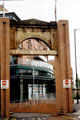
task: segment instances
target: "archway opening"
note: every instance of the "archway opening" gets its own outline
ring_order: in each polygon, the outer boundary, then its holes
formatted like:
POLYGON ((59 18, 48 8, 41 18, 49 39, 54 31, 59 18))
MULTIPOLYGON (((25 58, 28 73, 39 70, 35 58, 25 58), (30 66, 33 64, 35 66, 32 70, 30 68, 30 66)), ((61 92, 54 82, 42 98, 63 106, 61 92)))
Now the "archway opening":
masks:
MULTIPOLYGON (((54 60, 54 56, 32 55, 21 55, 17 56, 15 55, 10 57, 10 99, 11 103, 16 102, 14 103, 18 102, 19 103, 27 101, 27 104, 30 101, 35 100, 39 101, 39 100, 43 101, 44 100, 49 100, 50 102, 56 99, 55 82, 55 73, 54 60)), ((37 38, 37 39, 30 38, 30 39, 25 40, 19 44, 18 48, 16 49, 25 50, 50 50, 49 45, 48 47, 43 41, 37 38)))

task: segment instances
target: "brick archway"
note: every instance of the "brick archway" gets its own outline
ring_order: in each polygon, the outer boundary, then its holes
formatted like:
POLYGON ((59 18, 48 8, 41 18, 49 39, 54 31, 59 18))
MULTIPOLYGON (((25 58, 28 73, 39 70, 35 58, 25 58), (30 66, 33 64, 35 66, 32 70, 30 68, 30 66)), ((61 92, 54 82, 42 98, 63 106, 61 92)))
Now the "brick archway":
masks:
POLYGON ((30 34, 30 33, 20 39, 18 43, 16 44, 16 48, 17 48, 19 44, 26 40, 31 39, 36 39, 36 38, 41 40, 42 41, 48 46, 49 46, 49 48, 52 46, 48 45, 48 42, 49 40, 41 34, 39 35, 38 33, 34 34, 32 33, 30 34))
MULTIPOLYGON (((25 22, 29 24, 25 24, 25 27, 22 23, 17 24, 15 21, 14 25, 8 18, 0 18, 0 66, 1 64, 0 69, 1 69, 0 74, 0 80, 8 80, 10 84, 10 70, 9 66, 10 62, 9 58, 10 54, 19 54, 17 55, 23 54, 33 54, 54 55, 56 56, 56 61, 55 66, 56 72, 55 77, 56 75, 56 102, 55 106, 56 112, 57 115, 62 107, 64 112, 65 113, 72 112, 73 108, 72 91, 72 87, 68 89, 67 88, 63 88, 63 80, 66 79, 70 79, 71 81, 71 70, 70 57, 70 53, 69 36, 68 21, 64 20, 60 20, 57 24, 56 22, 50 23, 34 20, 36 21, 32 24, 28 21, 25 22), (36 37, 36 36, 43 40, 50 46, 51 50, 49 51, 42 51, 42 53, 39 52, 41 51, 24 51, 18 51, 16 50, 17 46, 22 40, 30 37, 31 36, 36 37), (36 23, 40 22, 39 23, 39 24, 36 23), (55 53, 54 51, 55 49, 55 53)), ((2 117, 4 116, 8 117, 9 116, 10 92, 10 86, 9 88, 5 90, 1 89, 1 113, 2 117)))

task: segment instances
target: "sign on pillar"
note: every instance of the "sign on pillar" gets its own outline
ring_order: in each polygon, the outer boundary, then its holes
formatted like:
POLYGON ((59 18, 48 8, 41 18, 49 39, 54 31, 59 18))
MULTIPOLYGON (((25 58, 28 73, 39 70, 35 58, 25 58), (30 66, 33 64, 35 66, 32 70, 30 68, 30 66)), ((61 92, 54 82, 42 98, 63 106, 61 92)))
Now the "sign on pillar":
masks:
POLYGON ((9 87, 9 81, 7 80, 1 80, 1 89, 8 89, 9 87))
POLYGON ((67 80, 63 80, 63 88, 71 88, 71 80, 65 79, 67 80))

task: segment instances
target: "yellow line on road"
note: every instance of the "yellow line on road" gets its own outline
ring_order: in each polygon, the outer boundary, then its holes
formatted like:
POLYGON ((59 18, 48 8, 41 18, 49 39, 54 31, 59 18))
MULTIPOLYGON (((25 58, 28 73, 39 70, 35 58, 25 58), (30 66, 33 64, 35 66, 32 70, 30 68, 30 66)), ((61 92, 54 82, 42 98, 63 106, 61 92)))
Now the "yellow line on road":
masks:
POLYGON ((74 120, 76 118, 74 118, 70 116, 62 116, 60 117, 67 118, 74 120))

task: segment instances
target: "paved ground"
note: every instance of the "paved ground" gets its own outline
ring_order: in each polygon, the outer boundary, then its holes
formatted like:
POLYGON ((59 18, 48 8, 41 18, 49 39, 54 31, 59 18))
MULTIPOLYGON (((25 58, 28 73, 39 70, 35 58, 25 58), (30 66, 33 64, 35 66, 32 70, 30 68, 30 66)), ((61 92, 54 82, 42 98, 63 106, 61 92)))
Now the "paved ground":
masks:
MULTIPOLYGON (((68 116, 56 116, 52 115, 40 114, 27 114, 23 113, 23 114, 18 113, 20 114, 15 114, 16 118, 15 120, 73 120, 73 118, 68 116)), ((0 119, 3 120, 9 120, 7 119, 0 119)))
MULTIPOLYGON (((73 117, 71 116, 59 116, 48 114, 49 115, 45 114, 36 114, 26 113, 28 114, 24 113, 15 113, 14 116, 14 118, 17 118, 14 120, 73 120, 73 117)), ((7 119, 0 119, 3 120, 9 120, 7 119)), ((76 120, 76 119, 75 118, 75 120, 76 120)))
POLYGON ((80 120, 80 101, 79 99, 79 103, 78 105, 75 99, 74 102, 74 106, 73 107, 75 111, 73 113, 69 113, 66 115, 76 118, 76 120, 80 120))
POLYGON ((17 119, 18 120, 48 120, 46 119, 53 116, 50 114, 33 114, 29 113, 25 114, 27 113, 21 113, 23 114, 19 113, 17 114, 16 112, 14 115, 17 119))
MULTIPOLYGON (((56 116, 48 117, 42 116, 44 117, 17 117, 19 118, 15 117, 17 118, 12 120, 80 120, 80 119, 72 118, 74 117, 64 116, 56 116)), ((9 120, 6 118, 2 119, 0 119, 1 120, 9 120)))

